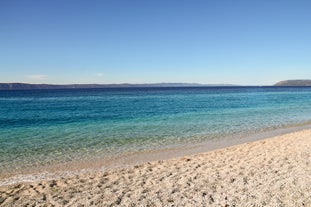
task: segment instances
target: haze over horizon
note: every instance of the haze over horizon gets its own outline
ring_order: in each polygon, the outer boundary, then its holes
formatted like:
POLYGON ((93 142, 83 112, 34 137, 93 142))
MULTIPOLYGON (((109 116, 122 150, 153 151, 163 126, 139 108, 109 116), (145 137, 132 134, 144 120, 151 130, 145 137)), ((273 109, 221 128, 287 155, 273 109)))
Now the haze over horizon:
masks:
POLYGON ((271 85, 281 80, 296 79, 311 79, 311 12, 311 1, 250 1, 176 1, 111 1, 34 1, 0 1, 0 82, 44 83, 49 84, 68 84, 81 83, 85 84, 138 83, 159 83, 163 82, 182 83, 255 85, 271 85))

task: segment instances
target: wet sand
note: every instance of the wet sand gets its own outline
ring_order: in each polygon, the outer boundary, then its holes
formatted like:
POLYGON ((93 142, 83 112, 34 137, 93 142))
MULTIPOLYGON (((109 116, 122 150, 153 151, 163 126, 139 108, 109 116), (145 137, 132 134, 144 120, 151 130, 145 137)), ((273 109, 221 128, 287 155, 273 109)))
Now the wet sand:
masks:
POLYGON ((119 169, 88 171, 49 180, 44 180, 33 182, 25 182, 0 187, 0 206, 7 206, 103 206, 311 206, 311 130, 304 130, 266 139, 233 146, 218 150, 161 161, 155 161, 119 169))

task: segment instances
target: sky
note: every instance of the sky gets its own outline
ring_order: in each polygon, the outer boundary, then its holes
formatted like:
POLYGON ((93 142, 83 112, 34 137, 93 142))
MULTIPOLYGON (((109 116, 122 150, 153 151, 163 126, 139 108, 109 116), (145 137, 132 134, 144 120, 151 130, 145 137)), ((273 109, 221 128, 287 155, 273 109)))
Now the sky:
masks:
POLYGON ((311 1, 305 0, 194 0, 96 0, 89 1, 72 0, 0 0, 0 82, 48 83, 53 84, 86 83, 148 83, 171 82, 201 83, 208 84, 226 83, 244 85, 270 85, 281 80, 292 79, 311 79, 311 1))

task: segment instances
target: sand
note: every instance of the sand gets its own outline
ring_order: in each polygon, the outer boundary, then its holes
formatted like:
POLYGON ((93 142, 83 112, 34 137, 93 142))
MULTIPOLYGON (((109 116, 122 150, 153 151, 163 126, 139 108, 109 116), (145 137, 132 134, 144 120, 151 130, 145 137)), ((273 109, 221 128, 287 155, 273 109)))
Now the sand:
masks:
POLYGON ((92 171, 65 177, 28 183, 21 183, 0 187, 0 206, 127 206, 311 206, 311 130, 304 130, 263 140, 238 145, 214 151, 174 159, 151 162, 122 169, 117 169, 106 171, 92 171))

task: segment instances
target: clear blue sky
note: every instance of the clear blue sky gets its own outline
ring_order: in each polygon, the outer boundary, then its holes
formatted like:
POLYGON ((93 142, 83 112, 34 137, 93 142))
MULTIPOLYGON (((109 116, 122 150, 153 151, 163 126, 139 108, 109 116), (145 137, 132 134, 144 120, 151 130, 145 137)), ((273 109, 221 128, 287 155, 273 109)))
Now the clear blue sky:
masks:
POLYGON ((142 1, 128 0, 101 0, 97 1, 61 0, 26 0, 0 0, 0 82, 59 83, 123 83, 180 82, 215 83, 229 83, 247 85, 266 85, 285 79, 311 79, 311 0, 260 0, 256 1, 250 0, 241 1, 237 0, 186 0, 146 0, 142 1))

